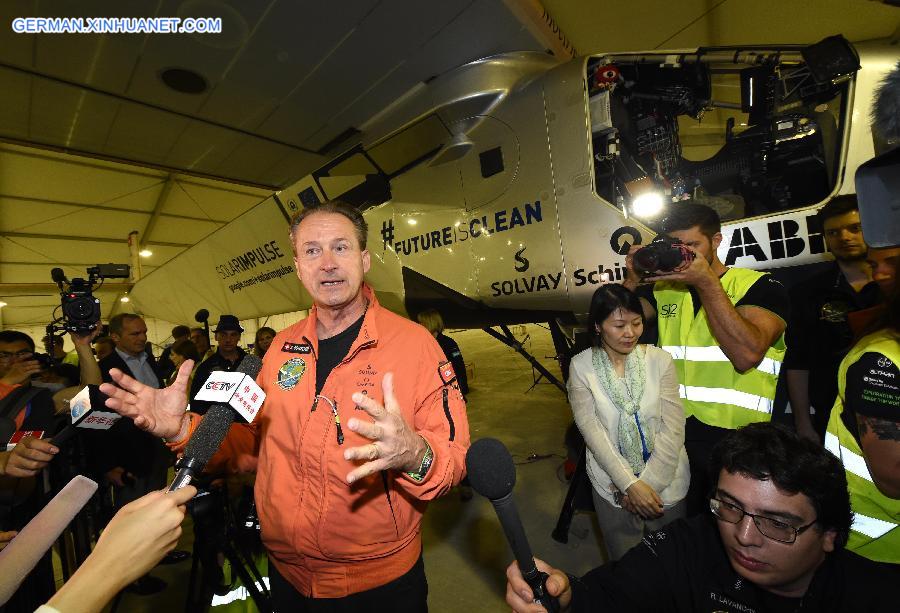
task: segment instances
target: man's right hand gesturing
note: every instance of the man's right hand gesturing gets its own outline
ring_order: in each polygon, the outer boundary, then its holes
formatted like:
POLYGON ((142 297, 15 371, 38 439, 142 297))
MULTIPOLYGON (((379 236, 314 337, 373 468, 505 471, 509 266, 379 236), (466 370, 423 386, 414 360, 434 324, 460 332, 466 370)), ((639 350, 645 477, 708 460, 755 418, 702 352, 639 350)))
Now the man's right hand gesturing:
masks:
POLYGON ((179 439, 186 436, 188 423, 186 412, 187 385, 193 366, 193 360, 186 360, 179 369, 176 381, 164 389, 155 389, 144 384, 116 369, 110 369, 110 375, 117 385, 105 383, 100 386, 100 391, 107 395, 106 406, 124 416, 131 418, 136 426, 156 436, 168 439, 179 439))

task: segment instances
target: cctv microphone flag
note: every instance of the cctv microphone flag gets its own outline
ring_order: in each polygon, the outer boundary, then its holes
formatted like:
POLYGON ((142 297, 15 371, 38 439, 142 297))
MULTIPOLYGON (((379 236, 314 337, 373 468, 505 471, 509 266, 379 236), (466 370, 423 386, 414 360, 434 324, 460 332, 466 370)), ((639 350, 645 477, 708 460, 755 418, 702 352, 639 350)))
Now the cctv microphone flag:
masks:
POLYGON ((242 372, 213 371, 194 399, 229 405, 249 423, 255 418, 266 396, 265 392, 259 387, 253 378, 242 372))

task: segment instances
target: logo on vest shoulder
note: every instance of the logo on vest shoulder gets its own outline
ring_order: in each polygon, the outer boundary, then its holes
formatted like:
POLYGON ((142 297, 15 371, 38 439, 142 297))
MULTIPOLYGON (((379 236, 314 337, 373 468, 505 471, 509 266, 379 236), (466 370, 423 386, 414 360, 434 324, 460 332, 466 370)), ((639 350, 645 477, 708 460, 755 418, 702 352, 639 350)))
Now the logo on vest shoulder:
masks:
POLYGON ((279 388, 285 391, 289 391, 293 389, 302 377, 306 370, 306 362, 300 357, 287 360, 279 369, 277 376, 276 383, 279 388))
POLYGON ((297 343, 285 342, 282 348, 282 352, 287 353, 307 354, 311 353, 311 346, 307 343, 297 343))

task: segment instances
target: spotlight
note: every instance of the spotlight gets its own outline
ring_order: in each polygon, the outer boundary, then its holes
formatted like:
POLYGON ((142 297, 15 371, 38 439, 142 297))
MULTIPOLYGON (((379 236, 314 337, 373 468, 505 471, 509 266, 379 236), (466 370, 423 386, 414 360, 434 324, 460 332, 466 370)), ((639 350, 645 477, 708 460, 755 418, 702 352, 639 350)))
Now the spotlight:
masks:
POLYGON ((626 182, 625 188, 631 198, 631 202, 629 208, 632 214, 641 218, 651 218, 656 216, 663 210, 665 202, 663 195, 650 178, 645 176, 638 179, 626 182))
POLYGON ((120 299, 121 302, 126 303, 130 301, 130 298, 126 295, 127 296, 122 296, 120 299))
POLYGON ((153 252, 147 249, 146 249, 139 251, 139 255, 142 257, 149 257, 153 255, 153 252))

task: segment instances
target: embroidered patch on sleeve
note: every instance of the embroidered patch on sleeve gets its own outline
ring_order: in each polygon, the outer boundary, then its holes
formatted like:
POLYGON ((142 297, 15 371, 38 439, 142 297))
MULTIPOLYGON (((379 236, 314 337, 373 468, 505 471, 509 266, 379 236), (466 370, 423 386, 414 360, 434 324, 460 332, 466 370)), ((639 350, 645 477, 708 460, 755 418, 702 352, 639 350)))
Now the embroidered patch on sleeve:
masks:
POLYGON ((447 385, 451 383, 456 379, 456 375, 452 365, 449 361, 445 361, 439 365, 438 370, 441 379, 444 385, 447 385))

